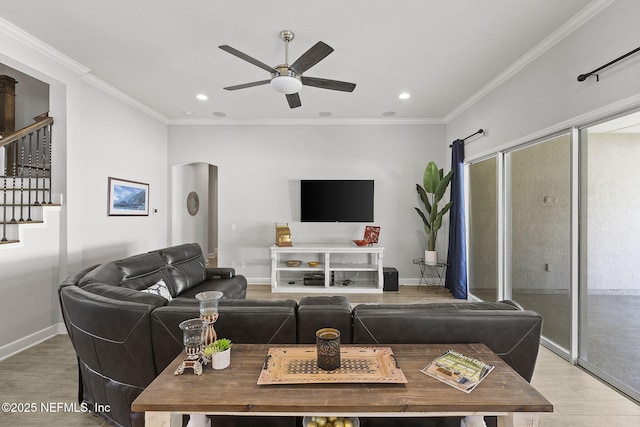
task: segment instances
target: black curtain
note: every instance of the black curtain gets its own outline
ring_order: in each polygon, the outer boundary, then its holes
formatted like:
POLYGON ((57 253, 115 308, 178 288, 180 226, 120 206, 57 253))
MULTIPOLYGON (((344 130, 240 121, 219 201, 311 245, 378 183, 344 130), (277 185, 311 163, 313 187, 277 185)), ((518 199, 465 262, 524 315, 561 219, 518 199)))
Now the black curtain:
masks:
POLYGON ((453 142, 452 147, 452 160, 451 169, 453 173, 450 190, 450 199, 453 203, 450 212, 449 238, 445 287, 449 289, 454 298, 463 299, 467 299, 467 278, 466 245, 465 213, 464 204, 464 141, 459 139, 453 142))

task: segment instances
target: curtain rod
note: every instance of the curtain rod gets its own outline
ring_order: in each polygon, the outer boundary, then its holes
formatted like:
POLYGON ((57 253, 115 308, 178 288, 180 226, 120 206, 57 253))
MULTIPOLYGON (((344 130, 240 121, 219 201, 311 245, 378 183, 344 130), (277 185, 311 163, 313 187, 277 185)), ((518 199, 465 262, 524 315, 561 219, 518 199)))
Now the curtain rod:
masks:
MULTIPOLYGON (((484 134, 485 132, 482 128, 472 134, 462 139, 461 140, 461 141, 465 141, 470 138, 476 135, 480 134, 484 134)), ((449 147, 452 147, 452 145, 449 145, 449 147)))
POLYGON ((599 76, 597 72, 614 64, 626 58, 631 55, 640 51, 640 47, 639 47, 619 57, 600 67, 588 73, 579 75, 576 79, 581 82, 585 80, 592 75, 596 75, 597 81, 599 81, 599 76))

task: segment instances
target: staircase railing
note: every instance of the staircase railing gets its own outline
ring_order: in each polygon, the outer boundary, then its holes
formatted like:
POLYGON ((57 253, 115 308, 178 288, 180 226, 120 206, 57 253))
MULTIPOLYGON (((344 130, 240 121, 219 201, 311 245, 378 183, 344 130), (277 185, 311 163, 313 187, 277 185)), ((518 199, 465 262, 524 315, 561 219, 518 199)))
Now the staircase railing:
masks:
POLYGON ((52 127, 54 120, 45 113, 34 118, 36 122, 0 139, 0 147, 5 149, 2 182, 2 204, 3 214, 1 242, 7 242, 7 224, 16 224, 20 222, 31 222, 31 207, 47 204, 52 205, 51 177, 52 127), (18 214, 20 219, 15 219, 18 214), (19 213, 15 212, 18 207, 19 213))

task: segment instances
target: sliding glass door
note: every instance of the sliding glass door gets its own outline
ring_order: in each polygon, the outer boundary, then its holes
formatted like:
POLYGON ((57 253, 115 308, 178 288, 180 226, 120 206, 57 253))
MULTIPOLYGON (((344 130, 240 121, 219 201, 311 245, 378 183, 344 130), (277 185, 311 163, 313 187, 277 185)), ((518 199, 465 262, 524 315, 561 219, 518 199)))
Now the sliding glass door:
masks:
POLYGON ((507 275, 507 294, 511 292, 511 298, 526 308, 539 312, 544 318, 542 335, 558 347, 569 351, 571 343, 571 300, 570 296, 571 282, 571 179, 570 168, 571 150, 570 137, 568 133, 509 152, 506 157, 507 176, 507 228, 507 275))
POLYGON ((493 157, 470 165, 467 170, 468 182, 468 274, 469 292, 473 297, 487 301, 494 301, 499 299, 498 284, 498 213, 497 158, 493 157))
POLYGON ((545 345, 568 359, 575 360, 583 367, 640 402, 640 309, 640 132, 640 111, 583 128, 505 150, 488 159, 470 160, 467 166, 469 292, 473 298, 489 301, 507 297, 544 317, 542 336, 545 345))
POLYGON ((582 171, 581 178, 581 273, 579 363, 586 368, 640 401, 640 301, 640 168, 638 164, 640 157, 640 113, 612 120, 581 130, 580 143, 582 171))

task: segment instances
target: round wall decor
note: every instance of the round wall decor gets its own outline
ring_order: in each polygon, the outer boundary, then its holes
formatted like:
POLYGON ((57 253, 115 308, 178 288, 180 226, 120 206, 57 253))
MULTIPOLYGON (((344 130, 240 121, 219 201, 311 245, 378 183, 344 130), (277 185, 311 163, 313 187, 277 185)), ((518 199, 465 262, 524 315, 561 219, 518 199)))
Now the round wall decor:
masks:
POLYGON ((193 191, 188 194, 187 201, 187 209, 189 213, 191 216, 195 216, 197 213, 199 209, 199 197, 197 193, 193 191))

